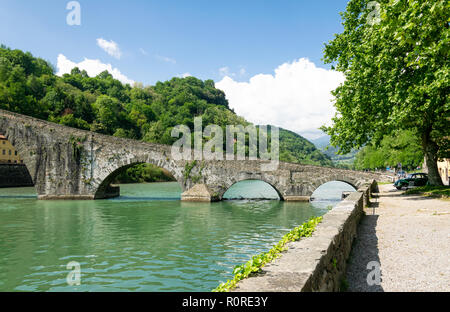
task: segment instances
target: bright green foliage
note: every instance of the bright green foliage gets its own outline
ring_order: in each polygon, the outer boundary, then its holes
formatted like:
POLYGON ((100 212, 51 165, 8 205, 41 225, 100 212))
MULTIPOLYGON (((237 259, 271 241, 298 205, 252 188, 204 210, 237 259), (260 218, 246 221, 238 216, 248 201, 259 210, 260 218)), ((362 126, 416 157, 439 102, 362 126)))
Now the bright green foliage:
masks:
POLYGON ((302 164, 319 164, 323 166, 332 166, 333 163, 329 157, 325 155, 319 150, 315 146, 315 145, 299 135, 290 131, 284 129, 280 129, 279 140, 280 138, 280 160, 287 162, 299 162, 300 159, 302 164))
POLYGON ((115 183, 143 183, 158 182, 175 181, 174 177, 167 172, 158 167, 151 164, 142 164, 131 167, 117 176, 115 183))
POLYGON ((290 232, 283 236, 283 238, 275 245, 272 248, 269 252, 254 256, 246 263, 235 267, 233 271, 234 277, 233 279, 229 280, 225 283, 221 283, 213 292, 227 292, 236 287, 237 283, 243 279, 248 277, 253 273, 259 272, 262 267, 273 261, 280 256, 281 252, 287 250, 286 243, 297 241, 305 237, 310 237, 315 230, 316 226, 322 221, 323 217, 312 217, 311 219, 300 226, 295 228, 290 232))
POLYGON ((184 179, 186 182, 189 178, 192 170, 197 164, 197 160, 195 160, 191 162, 187 162, 185 165, 185 168, 183 174, 184 172, 184 179))
POLYGON ((440 197, 449 198, 450 196, 450 187, 448 186, 430 186, 426 185, 428 186, 422 186, 409 189, 405 191, 406 196, 407 195, 412 194, 422 194, 426 196, 430 196, 432 197, 436 196, 440 197))
POLYGON ((54 83, 53 74, 53 70, 50 64, 43 60, 38 58, 34 58, 30 53, 24 53, 18 50, 10 50, 6 49, 2 46, 0 49, 0 107, 12 111, 40 117, 46 117, 40 108, 41 101, 46 93, 46 88, 54 83))
POLYGON ((323 128, 331 137, 331 143, 335 146, 339 146, 342 153, 348 153, 353 147, 360 148, 369 141, 378 146, 384 137, 400 129, 413 130, 419 137, 429 172, 430 182, 437 185, 441 183, 437 170, 437 157, 448 157, 450 152, 448 138, 450 130, 449 124, 450 112, 448 86, 449 88, 449 39, 450 3, 446 0, 423 1, 413 0, 379 0, 380 8, 380 22, 373 25, 366 18, 375 8, 367 8, 368 0, 349 0, 346 11, 342 14, 344 31, 326 45, 324 61, 335 64, 336 69, 344 73, 347 80, 334 91, 337 113, 332 126, 323 128))
POLYGON ((424 157, 418 137, 413 131, 409 130, 397 131, 394 135, 389 136, 385 136, 381 142, 379 147, 375 147, 371 145, 366 146, 356 155, 355 166, 357 170, 368 169, 384 168, 387 166, 396 167, 398 163, 402 163, 402 168, 406 170, 411 170, 422 164, 424 157))
MULTIPOLYGON (((48 120, 68 126, 97 132, 123 138, 128 138, 163 144, 173 144, 178 138, 170 137, 173 127, 180 124, 187 125, 193 133, 194 117, 201 116, 203 120, 203 127, 213 123, 220 126, 225 130, 226 125, 250 125, 245 119, 235 114, 229 107, 223 91, 216 89, 212 80, 202 81, 194 77, 174 78, 165 82, 157 82, 155 86, 124 85, 105 71, 94 77, 89 77, 87 73, 76 68, 61 77, 55 76, 50 64, 27 53, 0 47, 0 108, 48 120)), ((280 159, 284 161, 331 166, 332 162, 304 138, 286 130, 280 130, 280 159)), ((130 182, 137 172, 148 172, 148 167, 141 167, 134 172, 130 171, 128 177, 122 176, 124 180, 130 182)))

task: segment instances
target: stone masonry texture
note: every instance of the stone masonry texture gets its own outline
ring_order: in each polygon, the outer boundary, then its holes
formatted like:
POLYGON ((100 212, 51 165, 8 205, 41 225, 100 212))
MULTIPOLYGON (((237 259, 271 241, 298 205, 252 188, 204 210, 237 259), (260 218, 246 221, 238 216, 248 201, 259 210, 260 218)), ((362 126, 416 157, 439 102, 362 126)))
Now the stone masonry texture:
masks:
POLYGON ((322 222, 318 224, 312 236, 287 244, 288 250, 282 253, 281 257, 263 267, 261 271, 250 277, 239 282, 237 286, 233 291, 238 292, 330 292, 339 291, 345 275, 347 263, 352 248, 352 244, 357 234, 357 228, 360 220, 363 215, 364 198, 364 191, 370 193, 370 185, 365 185, 361 191, 352 193, 324 216, 322 222))
POLYGON ((129 167, 141 163, 149 163, 169 171, 178 182, 185 193, 181 198, 192 201, 220 201, 227 189, 237 182, 244 180, 261 180, 271 185, 279 194, 281 200, 308 200, 316 188, 329 181, 341 181, 349 183, 358 189, 369 181, 380 178, 378 174, 325 167, 280 162, 278 168, 273 171, 262 171, 262 165, 266 162, 259 160, 197 160, 173 160, 170 146, 114 137, 67 127, 61 125, 6 111, 0 109, 0 130, 14 146, 23 160, 30 174, 40 199, 97 199, 118 196, 120 192, 119 188, 111 185, 115 177, 129 167), (189 192, 196 184, 195 192, 189 192))

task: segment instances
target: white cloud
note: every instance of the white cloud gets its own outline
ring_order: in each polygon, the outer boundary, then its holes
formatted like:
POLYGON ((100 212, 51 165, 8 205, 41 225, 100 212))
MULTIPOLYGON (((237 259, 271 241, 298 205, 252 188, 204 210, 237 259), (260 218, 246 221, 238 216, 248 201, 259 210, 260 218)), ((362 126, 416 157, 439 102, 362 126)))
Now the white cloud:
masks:
POLYGON ((235 75, 235 73, 230 72, 230 71, 229 67, 225 67, 227 66, 219 68, 219 73, 220 75, 225 77, 226 76, 230 76, 234 77, 235 75))
POLYGON ((220 70, 225 76, 220 82, 216 83, 216 87, 224 91, 231 107, 239 115, 256 124, 272 124, 302 134, 311 139, 323 135, 318 128, 325 124, 329 125, 335 112, 332 102, 331 92, 345 80, 342 73, 317 67, 312 62, 305 58, 301 58, 290 63, 284 63, 275 69, 275 74, 259 74, 250 78, 249 82, 238 82, 229 77, 229 70, 225 67, 220 70))
POLYGON ((188 72, 181 74, 177 75, 177 77, 182 78, 184 78, 192 76, 189 72, 188 72))
POLYGON ((108 41, 102 38, 98 38, 97 41, 97 45, 101 48, 107 53, 117 59, 120 59, 122 54, 119 47, 117 43, 111 40, 112 41, 108 41))
POLYGON ((155 55, 155 56, 158 60, 174 64, 176 64, 176 60, 175 59, 164 56, 159 55, 155 55))
POLYGON ((248 74, 245 68, 241 66, 237 75, 236 73, 231 71, 229 67, 225 66, 220 68, 219 69, 219 75, 223 77, 227 77, 225 76, 231 77, 235 77, 239 75, 241 77, 242 77, 248 74))
POLYGON ((57 75, 61 76, 66 73, 70 73, 73 68, 77 67, 81 70, 85 70, 91 78, 95 76, 106 70, 116 79, 120 81, 125 84, 134 84, 134 81, 130 79, 121 73, 117 68, 113 68, 111 64, 105 64, 98 60, 89 59, 85 58, 82 62, 77 63, 70 61, 67 57, 62 54, 59 54, 57 60, 57 65, 58 71, 57 75))
POLYGON ((141 53, 142 54, 146 56, 148 56, 148 52, 146 51, 142 48, 139 49, 139 50, 141 53))

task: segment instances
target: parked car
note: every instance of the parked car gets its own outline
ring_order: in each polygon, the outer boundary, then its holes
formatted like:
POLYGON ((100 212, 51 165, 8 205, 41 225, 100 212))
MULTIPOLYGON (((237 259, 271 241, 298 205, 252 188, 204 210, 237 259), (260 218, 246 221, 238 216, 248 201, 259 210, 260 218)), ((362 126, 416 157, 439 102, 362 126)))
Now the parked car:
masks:
POLYGON ((397 180, 394 184, 395 187, 399 190, 403 188, 403 187, 414 186, 422 186, 426 185, 428 181, 428 177, 426 173, 412 173, 414 174, 409 174, 406 178, 397 180))

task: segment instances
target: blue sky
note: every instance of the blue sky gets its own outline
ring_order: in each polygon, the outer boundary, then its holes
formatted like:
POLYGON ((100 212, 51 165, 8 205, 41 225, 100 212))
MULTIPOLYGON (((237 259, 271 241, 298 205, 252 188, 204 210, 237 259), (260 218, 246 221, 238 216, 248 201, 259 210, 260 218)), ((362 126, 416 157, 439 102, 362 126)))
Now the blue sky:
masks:
MULTIPOLYGON (((342 30, 339 12, 344 11, 347 1, 339 0, 306 1, 300 0, 256 1, 252 0, 238 1, 231 0, 223 1, 204 0, 182 1, 152 1, 80 0, 81 10, 81 26, 69 26, 66 22, 68 1, 62 0, 34 1, 16 0, 0 0, 0 43, 10 47, 28 51, 58 66, 58 55, 62 55, 71 62, 78 63, 85 59, 96 60, 104 64, 109 64, 129 79, 147 84, 168 80, 173 77, 190 74, 201 79, 212 79, 219 84, 227 75, 234 83, 243 82, 250 83, 251 78, 261 74, 273 75, 276 68, 284 64, 290 64, 304 57, 319 68, 330 69, 321 61, 324 44, 342 30), (120 57, 108 54, 98 43, 98 39, 114 43, 120 53, 120 57)), ((290 127, 293 131, 302 132, 301 128, 290 127)), ((247 105, 235 102, 232 106, 247 105)), ((224 89, 231 85, 222 83, 224 89)), ((248 89, 250 85, 240 86, 248 89)))

